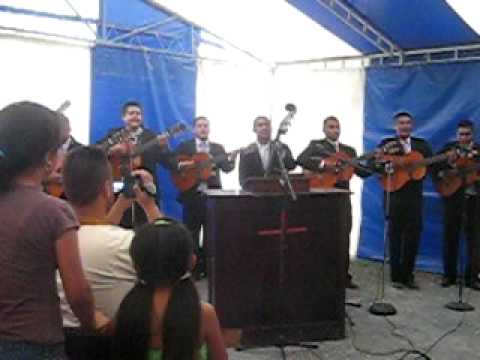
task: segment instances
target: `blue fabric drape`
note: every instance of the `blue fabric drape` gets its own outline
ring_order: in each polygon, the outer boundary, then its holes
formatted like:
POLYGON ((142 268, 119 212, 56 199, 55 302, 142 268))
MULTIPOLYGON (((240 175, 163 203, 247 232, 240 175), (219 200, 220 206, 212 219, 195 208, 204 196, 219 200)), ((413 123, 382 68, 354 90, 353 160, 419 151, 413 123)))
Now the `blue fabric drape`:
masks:
MULTIPOLYGON (((415 118, 415 126, 414 135, 428 139, 434 151, 438 151, 446 142, 454 139, 458 121, 470 118, 480 129, 480 84, 477 80, 480 76, 480 62, 457 64, 440 64, 425 66, 397 68, 371 68, 367 70, 364 114, 365 112, 364 146, 366 151, 372 150, 382 138, 394 134, 392 115, 399 111, 409 111, 415 118)), ((383 259, 383 192, 377 179, 371 177, 365 181, 362 196, 362 220, 360 241, 358 255, 365 258, 383 259)), ((442 271, 442 202, 429 177, 424 184, 424 222, 421 246, 417 263, 422 268, 435 271, 442 271)))
MULTIPOLYGON (((100 46, 93 49, 93 73, 91 139, 92 143, 104 136, 109 129, 122 126, 121 107, 126 101, 133 100, 138 101, 143 105, 145 124, 146 128, 160 133, 178 121, 190 123, 195 115, 196 65, 194 60, 182 60, 178 58, 173 58, 154 53, 144 53, 131 50, 107 48, 100 46)), ((161 192, 162 208, 168 214, 177 218, 181 218, 181 207, 176 201, 177 192, 170 181, 168 172, 159 166, 158 175, 161 192)), ((170 141, 173 148, 183 137, 179 137, 170 141)))

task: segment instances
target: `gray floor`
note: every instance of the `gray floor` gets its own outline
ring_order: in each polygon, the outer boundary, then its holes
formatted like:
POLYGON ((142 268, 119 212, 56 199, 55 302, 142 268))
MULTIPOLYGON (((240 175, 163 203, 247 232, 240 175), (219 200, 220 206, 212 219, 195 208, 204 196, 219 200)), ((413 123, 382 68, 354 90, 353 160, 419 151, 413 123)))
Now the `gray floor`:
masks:
MULTIPOLYGON (((469 360, 480 359, 480 292, 467 289, 465 293, 465 299, 476 307, 476 311, 462 314, 445 309, 444 305, 450 301, 456 300, 459 292, 453 287, 446 289, 439 287, 439 276, 426 273, 417 273, 416 278, 421 290, 396 290, 387 283, 386 290, 386 300, 394 304, 398 311, 397 315, 387 319, 370 315, 368 311, 369 304, 376 298, 376 286, 380 268, 378 263, 357 261, 351 264, 356 283, 360 285, 360 290, 348 290, 346 299, 361 303, 361 308, 347 306, 346 309, 354 325, 349 326, 347 321, 347 336, 344 340, 321 342, 317 350, 306 350, 295 348, 286 348, 286 359, 326 359, 330 360, 359 359, 422 359, 417 355, 405 355, 405 350, 415 349, 426 352, 442 335, 446 336, 427 352, 430 358, 436 360, 469 360), (390 353, 403 349, 395 354, 390 353), (385 354, 376 355, 367 353, 385 354)), ((230 359, 236 360, 265 359, 283 359, 280 350, 275 348, 263 348, 239 352, 233 349, 229 350, 230 359)), ((206 294, 206 282, 201 282, 200 289, 202 294, 206 294)))

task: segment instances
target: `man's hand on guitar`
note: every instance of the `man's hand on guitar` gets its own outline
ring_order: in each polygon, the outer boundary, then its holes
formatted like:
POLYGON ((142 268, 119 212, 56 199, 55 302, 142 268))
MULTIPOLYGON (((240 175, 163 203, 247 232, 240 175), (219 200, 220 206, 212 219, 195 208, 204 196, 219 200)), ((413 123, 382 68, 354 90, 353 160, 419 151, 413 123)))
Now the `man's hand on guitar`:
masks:
POLYGON ((168 144, 168 140, 169 136, 162 134, 163 135, 158 135, 157 138, 158 142, 161 147, 167 146, 168 144))
POLYGON ((122 144, 116 144, 109 148, 108 153, 110 155, 117 156, 126 155, 127 153, 127 148, 122 144))
POLYGON ((458 155, 456 150, 452 149, 446 152, 447 158, 447 162, 450 164, 448 165, 454 166, 458 158, 458 155))

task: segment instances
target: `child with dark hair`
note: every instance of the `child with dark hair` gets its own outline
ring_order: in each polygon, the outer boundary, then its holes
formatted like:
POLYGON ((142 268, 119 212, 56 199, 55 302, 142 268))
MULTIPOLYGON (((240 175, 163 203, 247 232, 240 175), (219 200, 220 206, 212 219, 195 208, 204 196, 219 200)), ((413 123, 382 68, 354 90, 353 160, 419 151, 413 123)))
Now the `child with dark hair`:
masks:
POLYGON ((169 219, 160 219, 152 223, 142 226, 138 231, 132 241, 130 252, 139 281, 121 303, 116 319, 113 346, 113 359, 122 360, 144 359, 149 360, 195 360, 208 359, 219 360, 228 359, 215 310, 211 305, 201 302, 190 274, 196 261, 190 232, 181 224, 169 219))
POLYGON ((61 127, 56 113, 41 105, 29 102, 12 103, 0 111, 0 262, 2 266, 0 273, 0 359, 64 359, 62 324, 55 280, 55 271, 57 267, 64 283, 66 296, 74 312, 84 327, 93 328, 94 321, 93 298, 84 276, 78 251, 77 236, 78 222, 73 211, 67 203, 42 192, 42 183, 50 174, 55 166, 61 141, 61 127))

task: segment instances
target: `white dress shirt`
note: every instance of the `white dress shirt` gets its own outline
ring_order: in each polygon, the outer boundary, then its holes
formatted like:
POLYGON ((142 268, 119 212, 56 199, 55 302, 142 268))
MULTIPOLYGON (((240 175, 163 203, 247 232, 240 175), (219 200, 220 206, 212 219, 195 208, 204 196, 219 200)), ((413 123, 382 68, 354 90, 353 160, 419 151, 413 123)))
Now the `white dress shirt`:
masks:
POLYGON ((405 154, 409 154, 412 150, 411 143, 411 138, 409 137, 404 139, 401 138, 399 139, 400 143, 402 146, 404 150, 405 154))
POLYGON ((196 149, 197 153, 209 153, 210 151, 210 145, 208 140, 206 140, 204 141, 197 138, 195 139, 196 143, 196 149))
POLYGON ((268 167, 269 167, 270 157, 270 142, 269 142, 266 144, 262 144, 258 142, 257 141, 257 145, 260 156, 264 170, 267 171, 268 167))

